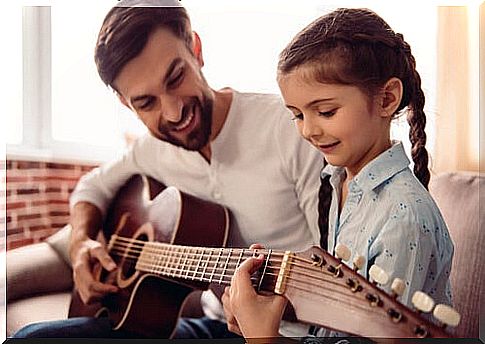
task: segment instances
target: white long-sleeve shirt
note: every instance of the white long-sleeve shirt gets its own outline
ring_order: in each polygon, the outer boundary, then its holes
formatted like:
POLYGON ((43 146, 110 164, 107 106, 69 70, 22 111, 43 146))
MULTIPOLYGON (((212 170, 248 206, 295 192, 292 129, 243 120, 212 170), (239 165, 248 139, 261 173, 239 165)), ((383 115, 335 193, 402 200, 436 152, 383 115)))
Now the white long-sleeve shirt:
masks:
MULTIPOLYGON (((303 250, 312 245, 318 245, 320 236, 317 223, 317 202, 319 183, 319 176, 322 160, 320 153, 300 137, 291 119, 291 115, 278 95, 241 93, 234 91, 229 113, 221 131, 211 143, 211 160, 209 164, 198 152, 185 150, 147 135, 137 140, 131 149, 120 159, 99 167, 81 178, 70 199, 71 207, 78 202, 86 201, 95 205, 105 214, 108 206, 119 188, 134 174, 145 174, 163 183, 200 198, 213 201, 227 207, 233 215, 227 246, 246 247, 255 242, 263 244, 266 248, 279 249, 303 250)), ((223 313, 219 303, 210 301, 210 294, 203 297, 206 314, 212 317, 220 317, 223 313)))

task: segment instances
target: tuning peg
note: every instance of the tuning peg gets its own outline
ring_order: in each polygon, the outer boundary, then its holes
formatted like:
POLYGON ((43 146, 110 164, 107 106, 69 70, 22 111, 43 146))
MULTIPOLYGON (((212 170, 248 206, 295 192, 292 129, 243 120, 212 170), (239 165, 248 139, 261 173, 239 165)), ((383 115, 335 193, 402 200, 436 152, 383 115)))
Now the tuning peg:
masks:
POLYGON ((347 261, 350 259, 351 253, 350 249, 346 246, 344 244, 338 243, 335 248, 335 256, 340 259, 346 261, 347 261))
POLYGON ((377 265, 373 264, 369 270, 369 274, 373 281, 378 284, 383 285, 387 284, 389 277, 387 273, 381 268, 377 265))
POLYGON ((445 325, 454 327, 458 325, 460 321, 461 316, 460 315, 455 309, 447 305, 443 304, 439 304, 434 308, 433 313, 434 317, 438 319, 439 321, 445 325))
POLYGON ((433 299, 425 293, 420 291, 416 291, 413 295, 411 300, 413 304, 418 311, 425 312, 430 312, 433 308, 435 303, 433 299))
POLYGON ((405 282, 401 279, 399 278, 395 278, 392 283, 391 285, 391 289, 394 297, 396 297, 396 298, 402 295, 403 295, 405 287, 405 282))
POLYGON ((363 268, 365 264, 366 258, 360 255, 358 255, 354 257, 353 262, 354 270, 357 271, 363 268))

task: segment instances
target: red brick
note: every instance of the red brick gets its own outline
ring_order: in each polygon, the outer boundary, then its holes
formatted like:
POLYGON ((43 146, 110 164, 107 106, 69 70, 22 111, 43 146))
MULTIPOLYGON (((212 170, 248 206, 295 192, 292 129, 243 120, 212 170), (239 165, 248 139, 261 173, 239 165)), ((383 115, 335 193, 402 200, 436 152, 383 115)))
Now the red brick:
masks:
POLYGON ((69 216, 69 211, 49 211, 48 214, 50 216, 69 216))
POLYGON ((17 161, 17 169, 27 169, 38 168, 36 169, 43 168, 45 165, 46 164, 41 162, 27 161, 17 161))
POLYGON ((33 232, 46 229, 50 227, 50 225, 44 224, 46 225, 41 225, 29 226, 29 231, 32 232, 33 232))
POLYGON ((62 189, 58 187, 47 187, 45 190, 46 193, 61 193, 62 191, 62 189))
POLYGON ((7 210, 22 208, 23 208, 27 205, 26 204, 25 202, 8 202, 6 206, 7 206, 7 210))
POLYGON ((30 188, 26 189, 17 189, 16 192, 17 195, 25 195, 38 194, 39 192, 39 188, 30 188))
POLYGON ((34 219, 38 219, 42 217, 42 215, 38 213, 33 213, 29 215, 19 215, 17 218, 18 221, 21 221, 34 219))
POLYGON ((75 166, 77 166, 72 164, 58 163, 52 163, 48 162, 47 164, 46 162, 46 168, 49 169, 57 169, 70 170, 75 169, 75 166))
POLYGON ((51 226, 53 228, 61 228, 68 224, 69 223, 67 220, 66 222, 58 223, 52 223, 51 226))
POLYGON ((24 228, 22 227, 9 227, 7 224, 6 233, 7 231, 7 236, 9 236, 17 234, 22 234, 22 236, 24 232, 24 228))
POLYGON ((16 240, 12 240, 11 238, 7 237, 7 250, 10 250, 16 248, 22 247, 34 243, 34 240, 31 238, 24 238, 16 240))
POLYGON ((68 177, 70 176, 58 176, 46 175, 44 176, 33 176, 32 179, 34 181, 59 181, 74 182, 74 183, 78 181, 79 178, 74 176, 68 177))
POLYGON ((8 183, 17 182, 30 182, 30 177, 24 176, 16 176, 11 174, 13 173, 8 173, 6 178, 6 182, 8 183))

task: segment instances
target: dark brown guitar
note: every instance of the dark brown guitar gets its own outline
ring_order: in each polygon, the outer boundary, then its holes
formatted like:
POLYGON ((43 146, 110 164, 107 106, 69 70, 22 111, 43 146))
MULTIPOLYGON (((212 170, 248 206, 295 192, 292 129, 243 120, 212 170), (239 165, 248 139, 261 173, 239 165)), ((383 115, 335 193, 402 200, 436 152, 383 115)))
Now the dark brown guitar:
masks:
POLYGON ((277 293, 285 296, 293 306, 296 317, 299 321, 365 337, 405 338, 452 337, 443 328, 428 321, 417 312, 400 303, 397 298, 386 293, 335 257, 317 247, 312 247, 302 252, 245 249, 237 248, 218 248, 213 246, 224 246, 229 226, 229 212, 223 207, 185 194, 172 187, 165 188, 145 178, 134 176, 119 192, 111 208, 105 228, 105 235, 109 239, 108 250, 120 267, 114 277, 100 272, 100 279, 114 278, 121 289, 119 293, 106 297, 96 309, 84 308, 79 297, 73 299, 69 316, 94 315, 108 315, 112 321, 114 329, 125 329, 145 336, 170 338, 185 298, 195 289, 207 289, 210 283, 228 285, 235 270, 246 258, 263 253, 266 257, 264 266, 252 278, 255 288, 261 293, 277 293))

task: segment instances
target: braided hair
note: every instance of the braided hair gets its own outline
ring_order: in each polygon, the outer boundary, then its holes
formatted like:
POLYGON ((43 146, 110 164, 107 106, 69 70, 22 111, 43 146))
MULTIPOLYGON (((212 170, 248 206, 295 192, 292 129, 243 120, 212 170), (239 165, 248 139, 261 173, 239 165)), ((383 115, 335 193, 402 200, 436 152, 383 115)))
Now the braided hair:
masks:
MULTIPOLYGON (((322 83, 332 83, 356 86, 371 99, 378 93, 388 80, 394 77, 400 79, 403 85, 403 96, 393 118, 407 111, 407 120, 410 126, 409 138, 412 145, 411 156, 414 163, 414 174, 427 190, 430 177, 428 166, 428 153, 425 147, 426 141, 425 125, 427 120, 424 111, 425 98, 421 86, 421 78, 416 69, 416 62, 409 45, 400 33, 395 33, 383 19, 371 10, 340 8, 317 19, 301 31, 280 54, 278 65, 278 78, 283 77, 302 65, 312 66, 311 78, 322 83)), ((328 216, 331 200, 331 188, 328 178, 323 178, 319 193, 319 224, 322 235, 321 241, 327 241, 323 237, 328 231, 328 216)))

